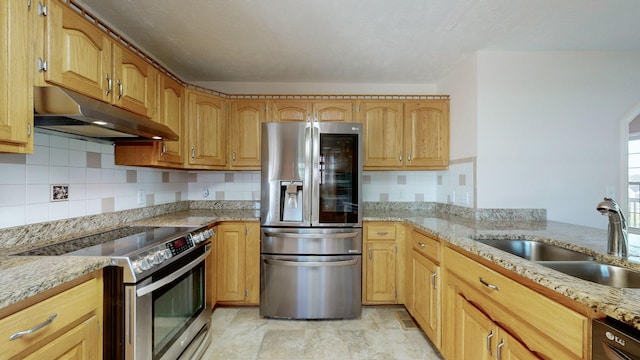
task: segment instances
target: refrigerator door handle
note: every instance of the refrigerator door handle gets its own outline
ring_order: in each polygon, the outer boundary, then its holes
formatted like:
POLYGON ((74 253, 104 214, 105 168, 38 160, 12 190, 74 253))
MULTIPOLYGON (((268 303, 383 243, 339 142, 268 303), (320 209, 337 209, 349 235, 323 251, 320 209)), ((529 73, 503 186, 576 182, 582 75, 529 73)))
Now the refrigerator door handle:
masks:
POLYGON ((354 238, 360 234, 356 232, 341 233, 321 234, 310 234, 292 233, 270 232, 264 232, 264 235, 269 237, 290 238, 302 238, 309 239, 314 238, 312 239, 325 238, 354 238))
POLYGON ((292 261, 288 261, 269 259, 264 259, 264 262, 271 265, 276 265, 298 267, 318 267, 341 266, 350 266, 358 264, 358 259, 339 261, 320 262, 314 261, 304 262, 292 261))

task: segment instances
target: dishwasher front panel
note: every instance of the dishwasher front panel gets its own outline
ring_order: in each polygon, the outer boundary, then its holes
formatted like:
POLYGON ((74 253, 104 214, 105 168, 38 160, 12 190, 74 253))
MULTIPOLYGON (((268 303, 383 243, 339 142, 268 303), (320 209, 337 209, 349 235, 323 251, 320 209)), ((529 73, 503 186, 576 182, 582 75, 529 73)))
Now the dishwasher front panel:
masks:
POLYGON ((261 257, 261 270, 260 315, 266 317, 294 319, 347 319, 360 317, 361 309, 361 287, 362 255, 315 256, 277 255, 263 255, 261 257))

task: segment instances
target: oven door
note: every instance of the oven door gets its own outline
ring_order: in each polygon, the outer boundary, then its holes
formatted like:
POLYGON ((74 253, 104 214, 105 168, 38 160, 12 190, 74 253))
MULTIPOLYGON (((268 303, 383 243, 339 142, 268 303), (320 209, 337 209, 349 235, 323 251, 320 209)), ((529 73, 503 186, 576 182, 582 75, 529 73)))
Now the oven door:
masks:
POLYGON ((202 247, 200 252, 195 251, 182 259, 137 284, 125 286, 125 336, 126 358, 138 360, 149 359, 160 359, 197 358, 201 356, 210 342, 209 329, 211 310, 206 304, 206 258, 210 251, 210 244, 202 247))

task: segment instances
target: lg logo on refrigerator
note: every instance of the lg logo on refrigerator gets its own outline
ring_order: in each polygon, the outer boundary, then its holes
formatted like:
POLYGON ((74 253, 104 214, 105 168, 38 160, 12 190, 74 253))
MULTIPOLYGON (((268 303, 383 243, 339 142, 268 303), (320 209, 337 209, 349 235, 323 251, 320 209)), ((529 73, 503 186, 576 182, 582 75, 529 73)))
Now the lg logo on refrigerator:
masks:
POLYGON ((607 331, 605 334, 607 338, 611 341, 614 341, 622 346, 625 346, 626 344, 624 339, 618 337, 611 333, 612 332, 607 331))

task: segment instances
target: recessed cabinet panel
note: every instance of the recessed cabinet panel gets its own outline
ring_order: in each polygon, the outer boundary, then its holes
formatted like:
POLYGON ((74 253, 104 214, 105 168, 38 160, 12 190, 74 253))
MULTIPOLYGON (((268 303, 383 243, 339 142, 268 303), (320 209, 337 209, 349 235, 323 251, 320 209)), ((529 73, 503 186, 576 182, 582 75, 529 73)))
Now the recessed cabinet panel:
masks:
POLYGON ((24 1, 16 0, 3 0, 0 5, 0 152, 32 153, 33 149, 33 73, 30 66, 33 52, 32 29, 31 25, 35 20, 34 10, 29 8, 24 1))
POLYGON ((155 106, 155 80, 156 72, 152 65, 129 50, 114 43, 113 50, 113 57, 115 78, 113 86, 113 92, 114 104, 144 116, 151 116, 150 110, 155 106))
POLYGON ((112 70, 112 42, 105 33, 95 26, 86 21, 83 17, 66 6, 55 1, 49 1, 47 19, 46 60, 49 65, 44 77, 48 81, 69 88, 94 98, 106 101, 110 101, 115 79, 112 70))
POLYGON ((230 146, 231 168, 235 169, 250 170, 259 170, 261 165, 261 125, 266 119, 266 115, 267 103, 262 101, 250 101, 238 100, 231 103, 230 126, 229 136, 230 146))
POLYGON ((411 167, 418 167, 445 168, 448 166, 449 151, 449 126, 448 103, 444 101, 435 101, 425 103, 405 103, 405 154, 406 166, 411 167))
POLYGON ((226 162, 226 128, 227 122, 224 109, 225 105, 224 100, 215 96, 193 91, 188 92, 187 117, 188 115, 187 123, 188 143, 187 154, 190 165, 224 166, 226 162))
POLYGON ((389 167, 396 167, 401 166, 403 154, 402 142, 403 126, 403 102, 365 102, 360 104, 361 110, 361 122, 363 123, 364 139, 363 143, 364 151, 364 168, 389 167))

